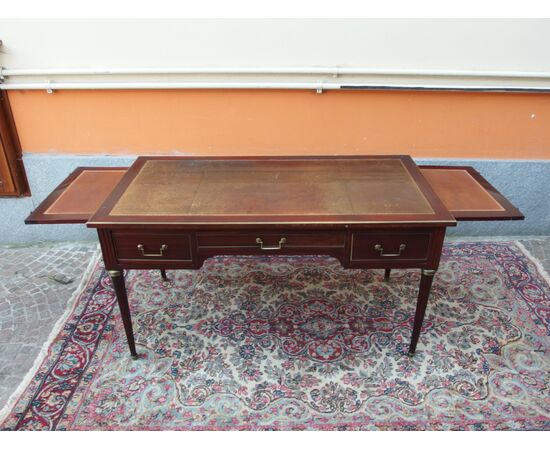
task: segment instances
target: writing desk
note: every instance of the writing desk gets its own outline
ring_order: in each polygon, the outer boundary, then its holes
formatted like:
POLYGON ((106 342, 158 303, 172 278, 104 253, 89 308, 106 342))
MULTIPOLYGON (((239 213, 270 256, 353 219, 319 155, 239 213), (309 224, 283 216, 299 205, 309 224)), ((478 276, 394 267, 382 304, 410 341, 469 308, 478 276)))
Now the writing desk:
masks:
POLYGON ((418 167, 409 156, 354 156, 344 157, 189 158, 185 157, 139 157, 130 168, 83 168, 70 175, 29 217, 26 223, 64 223, 87 222, 88 227, 97 228, 105 266, 112 279, 132 357, 137 356, 123 273, 123 269, 160 269, 164 278, 166 269, 199 269, 207 258, 219 255, 329 255, 338 259, 344 268, 384 269, 388 281, 391 268, 416 268, 422 270, 409 350, 410 356, 415 352, 433 279, 439 264, 446 227, 456 225, 457 220, 522 219, 523 215, 474 170, 468 167, 418 167))

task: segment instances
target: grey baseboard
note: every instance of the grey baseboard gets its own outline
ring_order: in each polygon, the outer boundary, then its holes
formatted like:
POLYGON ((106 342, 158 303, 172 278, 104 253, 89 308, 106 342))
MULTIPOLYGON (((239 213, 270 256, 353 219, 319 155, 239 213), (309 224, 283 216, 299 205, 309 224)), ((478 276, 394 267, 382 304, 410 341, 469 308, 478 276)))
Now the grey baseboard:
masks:
MULTIPOLYGON (((521 221, 464 222, 455 227, 448 228, 448 236, 529 236, 550 234, 550 198, 547 187, 550 183, 550 161, 441 159, 416 159, 418 164, 459 165, 469 165, 475 168, 525 214, 527 220, 521 221)), ((44 241, 91 240, 96 238, 95 231, 88 229, 83 225, 25 225, 24 220, 33 209, 74 169, 79 166, 128 166, 136 158, 132 156, 110 156, 104 155, 92 156, 35 154, 24 155, 24 162, 33 197, 0 199, 0 244, 30 244, 44 241)))

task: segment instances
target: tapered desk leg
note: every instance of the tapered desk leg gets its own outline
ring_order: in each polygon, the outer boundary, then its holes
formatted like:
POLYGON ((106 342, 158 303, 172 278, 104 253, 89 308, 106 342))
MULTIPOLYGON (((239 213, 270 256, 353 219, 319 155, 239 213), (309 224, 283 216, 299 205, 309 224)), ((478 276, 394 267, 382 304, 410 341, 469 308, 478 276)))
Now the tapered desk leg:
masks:
POLYGON ((168 281, 168 280, 165 269, 160 269, 161 276, 163 280, 164 281, 168 281))
POLYGON ((384 281, 386 281, 386 282, 390 280, 391 269, 385 269, 384 277, 384 281))
POLYGON ((411 341, 408 356, 412 356, 415 352, 421 329, 426 309, 429 296, 434 275, 436 271, 434 270, 422 269, 422 273, 418 295, 416 310, 411 341))
POLYGON ((115 270, 108 271, 113 283, 120 311, 131 355, 133 359, 137 359, 138 357, 136 350, 133 332, 132 324, 125 283, 122 271, 115 270))

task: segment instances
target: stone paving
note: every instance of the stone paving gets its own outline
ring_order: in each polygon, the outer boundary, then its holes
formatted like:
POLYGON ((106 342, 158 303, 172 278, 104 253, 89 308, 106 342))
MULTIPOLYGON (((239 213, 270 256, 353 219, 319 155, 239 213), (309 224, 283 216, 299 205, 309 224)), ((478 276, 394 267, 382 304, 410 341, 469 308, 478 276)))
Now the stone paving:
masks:
POLYGON ((79 285, 83 274, 97 246, 97 242, 72 242, 66 243, 45 244, 26 247, 0 247, 0 410, 30 369, 58 319, 62 316, 74 291, 79 285))
POLYGON ((550 237, 541 238, 526 240, 521 239, 519 240, 533 256, 541 262, 546 272, 550 275, 550 237))
MULTIPOLYGON (((44 244, 25 247, 0 247, 0 410, 31 368, 35 359, 58 319, 62 316, 74 291, 79 285, 83 274, 97 248, 97 242, 69 242, 44 244)), ((518 238, 528 251, 542 263, 546 271, 550 273, 550 237, 539 237, 527 238, 518 238)), ((449 238, 450 241, 467 240, 490 240, 495 238, 461 238, 449 238)), ((515 238, 497 238, 510 240, 515 238)))

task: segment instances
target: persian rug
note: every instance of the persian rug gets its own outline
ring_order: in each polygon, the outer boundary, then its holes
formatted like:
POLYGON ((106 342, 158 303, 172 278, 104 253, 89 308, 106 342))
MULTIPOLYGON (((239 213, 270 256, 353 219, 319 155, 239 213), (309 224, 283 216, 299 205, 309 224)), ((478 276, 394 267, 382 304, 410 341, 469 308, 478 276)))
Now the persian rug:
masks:
POLYGON ((412 359, 407 354, 420 274, 418 270, 393 270, 390 282, 384 282, 382 270, 343 270, 337 260, 327 257, 218 257, 207 261, 200 271, 169 271, 170 282, 163 282, 158 271, 129 271, 126 276, 140 360, 131 360, 110 279, 97 261, 46 351, 3 415, 1 427, 6 430, 166 430, 439 430, 550 429, 549 360, 550 284, 542 268, 519 243, 512 242, 448 243, 435 279, 417 352, 412 359))

